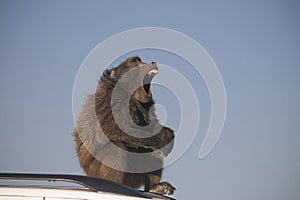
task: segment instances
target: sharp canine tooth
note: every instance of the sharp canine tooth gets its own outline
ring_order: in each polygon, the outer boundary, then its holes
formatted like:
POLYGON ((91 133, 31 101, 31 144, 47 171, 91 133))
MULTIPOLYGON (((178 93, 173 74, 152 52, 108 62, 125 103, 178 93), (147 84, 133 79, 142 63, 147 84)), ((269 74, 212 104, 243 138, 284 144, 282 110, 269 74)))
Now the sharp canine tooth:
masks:
POLYGON ((151 70, 147 73, 151 75, 152 74, 157 74, 158 72, 158 70, 157 69, 153 69, 151 70))

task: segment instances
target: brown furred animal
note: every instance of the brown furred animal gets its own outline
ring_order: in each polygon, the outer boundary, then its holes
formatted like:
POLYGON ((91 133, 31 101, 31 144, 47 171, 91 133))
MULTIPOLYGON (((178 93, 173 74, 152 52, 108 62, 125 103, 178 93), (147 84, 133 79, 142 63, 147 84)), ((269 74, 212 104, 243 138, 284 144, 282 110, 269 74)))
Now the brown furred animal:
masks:
POLYGON ((95 94, 89 95, 76 123, 76 127, 72 134, 74 138, 77 155, 81 166, 88 175, 103 178, 109 180, 135 188, 144 185, 146 191, 162 194, 173 194, 175 188, 170 184, 166 182, 160 183, 163 165, 163 157, 167 156, 173 148, 174 138, 173 130, 159 124, 153 109, 154 103, 151 91, 151 80, 158 71, 155 61, 149 64, 143 63, 139 57, 135 56, 123 61, 119 66, 104 72, 100 80, 97 88, 95 94), (136 157, 136 153, 143 156, 136 157))

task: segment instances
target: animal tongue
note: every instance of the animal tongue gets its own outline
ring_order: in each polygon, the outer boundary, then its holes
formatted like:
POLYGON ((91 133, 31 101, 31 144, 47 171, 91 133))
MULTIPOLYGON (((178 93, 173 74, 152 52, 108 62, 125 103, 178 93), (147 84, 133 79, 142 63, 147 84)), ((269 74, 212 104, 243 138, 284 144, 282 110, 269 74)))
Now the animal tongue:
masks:
POLYGON ((143 85, 144 89, 147 94, 147 95, 151 95, 150 84, 151 83, 147 83, 143 85))

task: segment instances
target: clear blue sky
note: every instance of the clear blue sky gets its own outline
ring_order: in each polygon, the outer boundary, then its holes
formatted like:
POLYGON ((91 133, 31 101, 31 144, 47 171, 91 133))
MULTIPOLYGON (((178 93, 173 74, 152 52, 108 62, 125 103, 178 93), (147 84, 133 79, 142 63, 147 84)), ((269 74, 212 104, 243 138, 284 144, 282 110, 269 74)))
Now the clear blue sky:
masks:
MULTIPOLYGON (((242 200, 264 199, 280 200, 284 199, 295 200, 300 199, 300 93, 300 11, 300 3, 296 1, 184 1, 177 3, 169 1, 5 1, 0 3, 0 128, 0 172, 27 172, 83 174, 75 156, 72 139, 70 134, 74 126, 72 112, 72 91, 77 71, 87 54, 102 41, 114 34, 133 28, 149 26, 170 28, 184 33, 193 38, 205 48, 218 66, 223 78, 227 95, 227 116, 225 126, 219 142, 209 156, 202 160, 198 160, 198 152, 204 136, 209 117, 209 97, 204 85, 198 86, 202 119, 196 140, 182 157, 166 169, 163 177, 178 188, 174 196, 178 199, 242 200)), ((156 52, 151 57, 151 52, 141 52, 141 57, 149 61, 153 60, 179 68, 178 62, 156 52)), ((163 104, 167 102, 159 92, 154 97, 163 104)), ((171 120, 168 125, 176 127, 175 120, 171 120)))

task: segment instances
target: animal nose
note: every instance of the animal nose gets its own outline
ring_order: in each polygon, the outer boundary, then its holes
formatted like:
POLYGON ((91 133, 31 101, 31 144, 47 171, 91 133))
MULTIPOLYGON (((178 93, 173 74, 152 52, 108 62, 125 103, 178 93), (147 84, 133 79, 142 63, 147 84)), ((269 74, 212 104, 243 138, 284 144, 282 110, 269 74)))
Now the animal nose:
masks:
POLYGON ((153 67, 154 66, 158 66, 156 64, 156 62, 152 62, 153 67))

